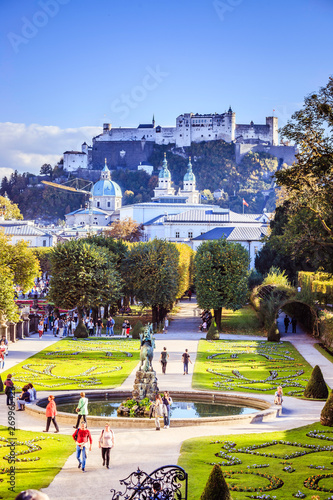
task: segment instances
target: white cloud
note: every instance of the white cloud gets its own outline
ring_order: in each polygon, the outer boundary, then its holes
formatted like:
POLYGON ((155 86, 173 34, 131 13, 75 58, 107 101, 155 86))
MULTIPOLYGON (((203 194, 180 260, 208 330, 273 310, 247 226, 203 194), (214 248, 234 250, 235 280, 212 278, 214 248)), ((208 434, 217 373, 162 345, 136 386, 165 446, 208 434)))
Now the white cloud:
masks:
POLYGON ((102 132, 101 127, 90 127, 90 126, 75 128, 62 129, 56 126, 44 126, 37 124, 28 125, 20 123, 5 122, 0 124, 0 177, 7 175, 7 171, 11 169, 21 172, 29 171, 31 173, 38 174, 41 166, 45 163, 49 163, 53 166, 61 157, 64 151, 71 150, 77 150, 81 151, 81 145, 84 141, 91 145, 92 137, 102 132))
POLYGON ((7 176, 8 179, 14 171, 13 169, 9 168, 0 168, 0 181, 1 181, 3 177, 7 176))

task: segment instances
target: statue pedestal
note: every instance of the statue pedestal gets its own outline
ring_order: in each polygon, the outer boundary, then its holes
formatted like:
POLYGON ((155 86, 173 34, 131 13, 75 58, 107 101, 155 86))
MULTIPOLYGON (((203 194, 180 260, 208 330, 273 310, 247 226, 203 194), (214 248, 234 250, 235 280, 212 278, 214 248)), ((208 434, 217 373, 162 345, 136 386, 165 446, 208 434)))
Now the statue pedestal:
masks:
POLYGON ((155 395, 160 391, 158 390, 156 373, 153 369, 153 371, 137 371, 135 380, 134 384, 134 388, 132 392, 132 398, 136 400, 141 400, 147 397, 151 400, 155 400, 155 395))

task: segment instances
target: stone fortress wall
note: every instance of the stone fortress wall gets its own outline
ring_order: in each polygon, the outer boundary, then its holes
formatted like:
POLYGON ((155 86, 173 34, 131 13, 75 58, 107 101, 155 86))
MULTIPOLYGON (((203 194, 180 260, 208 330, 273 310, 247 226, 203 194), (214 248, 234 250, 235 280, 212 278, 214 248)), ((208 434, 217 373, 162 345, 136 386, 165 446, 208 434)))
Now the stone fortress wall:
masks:
POLYGON ((82 168, 92 166, 96 168, 102 168, 105 160, 111 169, 118 167, 136 169, 140 163, 147 163, 152 152, 154 144, 163 145, 173 144, 178 148, 191 146, 191 142, 222 140, 236 143, 236 161, 239 162, 246 152, 251 150, 260 151, 265 151, 276 156, 284 162, 290 164, 294 161, 295 146, 278 146, 278 118, 273 116, 267 117, 265 124, 236 124, 236 115, 230 107, 227 113, 201 114, 186 113, 176 117, 176 127, 168 127, 156 126, 154 118, 150 124, 141 124, 135 128, 112 128, 111 123, 104 123, 103 132, 92 139, 92 146, 82 145, 82 152, 68 151, 64 153, 64 164, 66 171, 76 170, 78 166, 82 168))

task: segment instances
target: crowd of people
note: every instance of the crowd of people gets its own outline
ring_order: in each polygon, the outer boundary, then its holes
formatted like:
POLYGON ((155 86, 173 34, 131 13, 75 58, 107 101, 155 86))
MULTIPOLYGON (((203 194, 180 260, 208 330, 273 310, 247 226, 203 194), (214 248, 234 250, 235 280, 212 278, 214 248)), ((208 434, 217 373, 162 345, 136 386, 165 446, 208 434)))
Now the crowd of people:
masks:
POLYGON ((212 315, 210 310, 204 310, 201 314, 201 319, 202 321, 199 327, 199 331, 203 332, 208 330, 211 324, 212 320, 212 315))

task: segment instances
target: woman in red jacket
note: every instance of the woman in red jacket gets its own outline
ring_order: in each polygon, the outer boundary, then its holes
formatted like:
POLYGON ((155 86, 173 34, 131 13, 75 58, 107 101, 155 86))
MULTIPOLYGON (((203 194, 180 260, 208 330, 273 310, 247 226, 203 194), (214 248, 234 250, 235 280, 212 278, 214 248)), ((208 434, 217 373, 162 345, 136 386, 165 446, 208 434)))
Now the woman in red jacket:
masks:
POLYGON ((57 410, 56 409, 56 404, 54 400, 54 396, 52 395, 51 394, 48 398, 49 403, 46 407, 46 418, 47 416, 46 430, 43 430, 43 432, 48 432, 49 430, 50 425, 51 421, 51 419, 55 427, 55 433, 59 433, 59 428, 56 419, 57 410))

